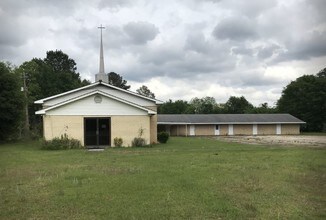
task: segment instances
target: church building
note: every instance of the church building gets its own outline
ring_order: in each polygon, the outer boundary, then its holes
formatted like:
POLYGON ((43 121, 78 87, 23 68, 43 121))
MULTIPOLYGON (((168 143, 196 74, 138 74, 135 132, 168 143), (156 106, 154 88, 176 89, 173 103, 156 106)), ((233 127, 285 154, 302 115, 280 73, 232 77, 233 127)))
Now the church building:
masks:
POLYGON ((99 73, 95 75, 95 82, 89 85, 49 97, 35 101, 35 104, 41 104, 43 108, 35 113, 42 116, 43 120, 43 137, 47 140, 66 135, 70 138, 74 138, 79 140, 81 144, 87 147, 98 147, 113 146, 113 142, 114 138, 122 138, 124 146, 131 146, 132 140, 140 135, 145 139, 147 144, 157 143, 157 105, 162 103, 161 101, 143 96, 139 94, 113 86, 108 83, 108 77, 104 70, 103 44, 102 41, 102 28, 101 30, 100 56, 99 73))

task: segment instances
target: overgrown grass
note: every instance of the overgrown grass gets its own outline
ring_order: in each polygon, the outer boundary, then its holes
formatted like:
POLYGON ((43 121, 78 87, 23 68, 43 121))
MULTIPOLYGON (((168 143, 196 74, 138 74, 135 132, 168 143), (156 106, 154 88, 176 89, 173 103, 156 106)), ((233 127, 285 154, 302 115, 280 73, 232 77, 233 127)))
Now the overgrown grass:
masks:
POLYGON ((88 152, 84 150, 46 151, 41 150, 38 142, 7 144, 0 145, 0 219, 220 219, 325 219, 326 175, 326 149, 319 149, 272 146, 257 146, 220 142, 215 140, 196 138, 171 138, 167 144, 158 145, 151 148, 113 148, 100 152, 88 152))

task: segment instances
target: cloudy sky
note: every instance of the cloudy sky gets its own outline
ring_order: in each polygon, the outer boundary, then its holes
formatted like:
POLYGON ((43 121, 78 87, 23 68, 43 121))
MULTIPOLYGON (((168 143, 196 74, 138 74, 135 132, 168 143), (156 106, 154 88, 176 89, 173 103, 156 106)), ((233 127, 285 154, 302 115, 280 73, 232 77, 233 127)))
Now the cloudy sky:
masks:
POLYGON ((214 96, 218 103, 226 102, 230 96, 245 96, 254 106, 267 101, 272 106, 279 99, 282 89, 291 81, 304 74, 314 74, 326 66, 326 0, 166 0, 162 1, 152 0, 47 0, 0 0, 0 60, 10 62, 18 66, 34 57, 44 58, 49 50, 61 50, 76 61, 78 70, 82 77, 94 81, 94 74, 98 72, 100 31, 96 28, 101 24, 106 27, 103 33, 105 64, 106 72, 115 71, 128 81, 133 91, 146 84, 159 100, 178 99, 189 100, 194 97, 214 96))

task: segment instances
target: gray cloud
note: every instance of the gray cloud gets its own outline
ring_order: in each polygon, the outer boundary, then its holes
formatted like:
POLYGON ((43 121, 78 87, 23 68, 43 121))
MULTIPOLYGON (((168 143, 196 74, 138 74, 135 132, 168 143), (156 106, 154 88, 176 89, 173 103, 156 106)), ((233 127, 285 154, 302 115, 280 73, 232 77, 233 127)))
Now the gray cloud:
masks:
POLYGON ((127 0, 101 0, 98 5, 101 10, 101 8, 105 8, 107 7, 112 9, 116 9, 124 7, 129 7, 127 6, 133 5, 131 4, 135 1, 127 0))
POLYGON ((241 78, 239 79, 241 84, 241 86, 258 87, 266 87, 274 85, 281 85, 282 81, 281 79, 273 78, 269 76, 265 76, 263 72, 258 70, 254 70, 250 71, 246 71, 241 74, 241 78))
POLYGON ((216 39, 220 39, 225 40, 225 39, 237 41, 252 40, 256 38, 257 38, 258 34, 255 28, 255 26, 256 26, 254 22, 244 17, 245 18, 237 17, 231 17, 233 18, 228 18, 221 21, 217 24, 213 31, 213 35, 216 39))
POLYGON ((280 46, 275 44, 272 44, 265 46, 259 49, 257 56, 258 58, 262 59, 266 59, 271 57, 275 54, 280 50, 280 46))
POLYGON ((193 32, 195 33, 190 33, 185 43, 185 49, 187 50, 191 50, 200 53, 208 53, 212 48, 212 47, 206 39, 203 33, 199 32, 193 32))
MULTIPOLYGON (((114 71, 122 75, 126 80, 145 84, 160 79, 165 79, 173 92, 169 93, 181 98, 209 94, 227 100, 229 95, 244 93, 249 100, 253 99, 262 103, 267 89, 273 91, 268 100, 276 100, 282 89, 289 82, 302 74, 315 73, 326 66, 323 61, 326 57, 326 25, 325 0, 284 1, 280 0, 252 0, 248 1, 228 0, 184 0, 180 1, 168 0, 164 1, 98 0, 46 1, 38 0, 22 1, 2 0, 0 4, 0 60, 10 61, 18 65, 35 57, 44 58, 48 50, 62 50, 75 60, 79 71, 83 77, 93 80, 93 76, 98 70, 99 42, 100 33, 96 26, 103 24, 106 28, 103 32, 105 63, 106 71, 114 71), (215 90, 213 85, 221 85, 220 90, 215 90), (258 92, 262 97, 257 98, 258 92), (183 88, 179 88, 181 83, 183 88)), ((156 95, 165 97, 165 92, 158 88, 156 95)))
POLYGON ((133 43, 138 44, 144 44, 154 39, 159 33, 159 29, 153 24, 146 22, 131 22, 125 25, 124 25, 123 29, 133 43))
POLYGON ((238 55, 242 55, 253 56, 255 52, 256 51, 252 48, 250 48, 243 46, 236 46, 238 47, 233 47, 232 49, 232 53, 238 55))
POLYGON ((326 56, 326 32, 313 32, 306 36, 301 38, 296 41, 289 42, 286 46, 285 51, 281 52, 278 57, 276 57, 274 61, 277 62, 283 62, 291 60, 308 60, 314 57, 319 57, 326 56))
POLYGON ((276 5, 277 7, 277 1, 275 0, 252 0, 248 1, 228 0, 223 0, 219 6, 221 7, 225 7, 227 9, 232 11, 237 14, 242 15, 249 17, 256 17, 260 15, 261 15, 267 11, 273 9, 276 5))
POLYGON ((306 0, 306 4, 313 7, 314 13, 315 11, 315 16, 317 17, 319 21, 324 22, 325 22, 326 18, 326 12, 325 14, 326 5, 326 1, 324 0, 306 0))

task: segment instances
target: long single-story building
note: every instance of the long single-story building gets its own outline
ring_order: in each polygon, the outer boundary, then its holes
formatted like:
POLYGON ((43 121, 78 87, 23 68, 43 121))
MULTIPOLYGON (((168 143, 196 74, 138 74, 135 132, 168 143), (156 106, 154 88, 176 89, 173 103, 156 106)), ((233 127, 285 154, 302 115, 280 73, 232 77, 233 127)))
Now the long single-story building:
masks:
POLYGON ((172 136, 196 136, 241 135, 292 135, 300 133, 300 125, 306 123, 289 114, 160 114, 157 121, 158 127, 158 131, 166 131, 172 136))

